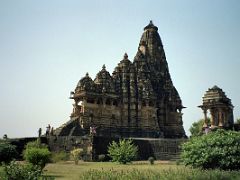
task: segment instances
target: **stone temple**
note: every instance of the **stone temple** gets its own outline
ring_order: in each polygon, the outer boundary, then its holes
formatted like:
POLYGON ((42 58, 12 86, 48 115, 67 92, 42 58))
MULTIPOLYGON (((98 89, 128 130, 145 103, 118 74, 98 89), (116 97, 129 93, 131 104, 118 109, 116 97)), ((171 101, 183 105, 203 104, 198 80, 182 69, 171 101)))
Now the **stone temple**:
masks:
POLYGON ((132 61, 129 60, 127 54, 125 54, 114 70, 112 74, 108 73, 105 64, 93 80, 87 72, 85 76, 80 79, 74 91, 70 93, 70 97, 73 101, 73 110, 70 116, 70 120, 57 129, 47 137, 49 146, 52 151, 69 151, 75 147, 83 148, 86 155, 85 160, 97 160, 98 155, 103 154, 107 155, 107 147, 113 140, 117 141, 121 138, 131 138, 135 144, 139 147, 139 159, 147 159, 151 156, 157 159, 177 159, 180 152, 180 144, 186 140, 185 132, 183 127, 182 114, 183 105, 180 97, 171 79, 162 42, 158 33, 158 29, 151 21, 145 28, 140 40, 136 55, 132 61))
POLYGON ((128 55, 125 53, 122 60, 118 64, 111 75, 107 70, 104 64, 93 80, 88 73, 78 82, 74 92, 71 92, 70 98, 74 100, 73 111, 68 122, 56 130, 55 133, 58 136, 80 136, 89 134, 89 129, 94 127, 97 130, 95 136, 108 137, 134 137, 157 138, 178 138, 185 137, 185 132, 183 128, 182 115, 182 110, 184 107, 178 92, 174 86, 170 75, 162 42, 158 32, 158 28, 151 21, 145 28, 140 40, 136 55, 132 61, 128 60, 128 55))

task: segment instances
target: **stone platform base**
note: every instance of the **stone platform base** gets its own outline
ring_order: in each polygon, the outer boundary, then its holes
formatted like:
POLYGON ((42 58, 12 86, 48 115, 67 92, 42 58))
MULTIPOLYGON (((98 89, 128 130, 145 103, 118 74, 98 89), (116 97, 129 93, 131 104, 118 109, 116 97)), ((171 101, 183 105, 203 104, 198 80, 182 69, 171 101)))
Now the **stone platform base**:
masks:
MULTIPOLYGON (((84 156, 84 160, 89 161, 98 161, 98 155, 103 154, 107 155, 108 154, 107 150, 109 145, 112 141, 119 141, 119 138, 103 137, 97 136, 99 137, 79 136, 50 136, 48 137, 41 137, 41 142, 49 145, 49 149, 53 152, 57 152, 61 151, 70 152, 75 147, 84 149, 84 151, 89 152, 84 156)), ((139 151, 138 152, 138 160, 146 160, 150 157, 155 157, 156 160, 175 160, 179 158, 180 152, 180 145, 188 139, 181 139, 151 138, 131 138, 134 144, 138 146, 139 151)), ((35 137, 30 138, 26 138, 10 139, 11 144, 16 145, 19 155, 18 159, 22 159, 21 155, 25 145, 29 142, 38 139, 35 137)))
MULTIPOLYGON (((139 151, 138 152, 138 160, 146 160, 150 157, 155 157, 156 160, 174 160, 179 159, 180 151, 180 145, 184 142, 186 142, 186 139, 176 139, 156 138, 130 138, 132 139, 134 144, 138 146, 139 151)), ((118 141, 120 139, 116 139, 104 137, 95 137, 93 140, 93 159, 96 160, 99 154, 107 154, 107 147, 113 140, 118 141)))
MULTIPOLYGON (((107 150, 109 145, 112 141, 119 141, 119 138, 101 137, 94 137, 92 138, 88 136, 57 136, 59 137, 52 136, 54 137, 49 137, 48 142, 51 151, 65 151, 69 152, 71 150, 75 147, 82 148, 86 150, 91 150, 91 155, 87 155, 90 156, 85 159, 88 160, 94 160, 92 161, 98 160, 98 155, 103 154, 107 155, 108 154, 107 150)), ((185 139, 176 139, 156 138, 131 138, 136 146, 137 145, 139 150, 138 155, 138 160, 146 160, 150 157, 154 157, 158 160, 175 160, 179 158, 180 152, 180 145, 187 140, 185 139)))

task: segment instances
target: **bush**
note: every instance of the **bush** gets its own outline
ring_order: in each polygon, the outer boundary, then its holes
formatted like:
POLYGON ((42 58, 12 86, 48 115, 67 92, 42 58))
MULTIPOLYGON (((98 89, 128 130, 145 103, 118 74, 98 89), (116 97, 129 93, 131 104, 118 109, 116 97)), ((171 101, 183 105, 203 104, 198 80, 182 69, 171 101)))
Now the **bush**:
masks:
POLYGON ((181 157, 185 165, 189 165, 195 168, 201 168, 206 169, 213 168, 217 168, 225 170, 235 170, 240 169, 240 132, 221 130, 222 129, 209 133, 206 135, 192 138, 187 142, 182 145, 182 152, 181 157))
POLYGON ((125 164, 132 161, 133 160, 137 157, 138 147, 134 145, 131 139, 125 140, 127 139, 123 139, 118 142, 120 143, 118 143, 114 141, 108 146, 108 152, 110 157, 111 157, 113 162, 118 162, 122 164, 125 164))
POLYGON ((52 160, 50 161, 55 163, 61 161, 65 161, 69 160, 69 154, 63 151, 59 152, 52 153, 51 159, 52 160))
MULTIPOLYGON (((205 121, 204 119, 202 119, 198 120, 199 121, 193 123, 189 130, 191 134, 192 137, 196 136, 200 136, 204 134, 203 130, 203 126, 205 121)), ((210 120, 208 117, 207 122, 207 124, 210 125, 210 120)))
POLYGON ((181 165, 183 163, 181 159, 177 159, 179 160, 176 160, 176 165, 181 165))
POLYGON ((98 160, 101 162, 105 161, 106 157, 107 156, 103 154, 99 154, 101 155, 98 155, 98 160))
POLYGON ((4 171, 4 175, 3 179, 10 180, 37 180, 41 175, 41 170, 39 166, 35 166, 31 164, 21 164, 14 161, 11 161, 9 165, 3 165, 4 171))
POLYGON ((41 148, 32 147, 25 149, 24 154, 24 159, 33 164, 34 165, 38 165, 43 169, 46 164, 46 163, 50 162, 50 158, 51 154, 49 150, 46 148, 41 148))
POLYGON ((155 160, 154 157, 149 157, 148 160, 151 165, 153 165, 155 160))
POLYGON ((34 148, 47 148, 48 146, 47 145, 40 142, 40 139, 38 139, 35 141, 28 142, 25 146, 25 149, 34 148))
POLYGON ((18 153, 17 154, 16 147, 16 146, 10 144, 9 142, 5 141, 0 141, 0 162, 3 162, 7 163, 11 161, 12 159, 16 158, 18 153))
POLYGON ((77 165, 80 158, 80 156, 83 151, 83 149, 81 148, 76 148, 72 150, 71 153, 72 156, 76 165, 77 165))

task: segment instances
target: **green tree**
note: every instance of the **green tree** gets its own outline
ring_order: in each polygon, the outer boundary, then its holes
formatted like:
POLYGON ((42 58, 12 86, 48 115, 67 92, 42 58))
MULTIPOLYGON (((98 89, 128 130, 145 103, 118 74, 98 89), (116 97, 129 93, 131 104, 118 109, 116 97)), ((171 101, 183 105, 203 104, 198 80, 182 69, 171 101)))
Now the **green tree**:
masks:
POLYGON ((7 134, 4 134, 3 136, 3 140, 8 140, 8 138, 7 134))
POLYGON ((188 139, 190 140, 182 145, 182 151, 181 156, 182 160, 185 165, 189 165, 195 168, 211 169, 216 168, 227 170, 240 170, 240 132, 223 130, 224 129, 219 129, 216 131, 214 131, 202 136, 198 136, 188 139))
POLYGON ((0 143, 0 162, 4 162, 8 163, 9 162, 13 159, 17 157, 17 153, 18 154, 16 150, 16 146, 15 146, 11 144, 7 141, 5 140, 1 140, 0 143))
POLYGON ((46 164, 46 163, 50 162, 50 158, 51 154, 46 145, 42 144, 37 141, 33 142, 29 142, 25 147, 26 147, 23 154, 24 154, 24 159, 30 163, 34 165, 38 165, 39 166, 43 169, 46 164))
POLYGON ((25 149, 34 148, 48 148, 47 144, 41 143, 40 139, 38 138, 37 140, 28 142, 25 146, 25 149))
MULTIPOLYGON (((199 121, 193 123, 189 130, 191 134, 191 136, 194 136, 192 137, 196 136, 200 136, 204 133, 203 132, 202 128, 204 123, 204 119, 202 119, 198 120, 199 121)), ((210 125, 210 120, 208 117, 207 122, 208 120, 208 125, 210 125)))
POLYGON ((35 166, 29 163, 19 163, 15 161, 11 161, 8 165, 4 164, 3 165, 4 173, 2 178, 8 180, 38 180, 40 177, 42 172, 39 166, 35 166))
POLYGON ((237 118, 236 123, 239 124, 240 124, 240 118, 237 118))
POLYGON ((123 139, 118 142, 120 143, 118 143, 114 141, 108 146, 108 154, 112 159, 113 162, 118 162, 122 164, 125 164, 132 161, 133 160, 137 157, 138 147, 134 145, 132 140, 130 139, 123 139))

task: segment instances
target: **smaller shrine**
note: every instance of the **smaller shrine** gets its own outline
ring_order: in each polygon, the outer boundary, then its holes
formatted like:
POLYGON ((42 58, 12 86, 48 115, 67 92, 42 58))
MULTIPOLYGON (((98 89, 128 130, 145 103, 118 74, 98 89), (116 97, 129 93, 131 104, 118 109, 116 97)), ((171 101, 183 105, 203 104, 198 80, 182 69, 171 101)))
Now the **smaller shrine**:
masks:
POLYGON ((222 89, 215 85, 214 87, 208 89, 204 95, 203 98, 203 104, 199 106, 203 111, 204 115, 204 119, 205 121, 203 125, 203 130, 210 128, 210 129, 219 128, 229 129, 233 129, 234 125, 233 110, 234 107, 231 102, 231 99, 228 98, 225 93, 222 89), (208 111, 210 114, 210 127, 208 124, 208 115, 207 117, 208 111))

